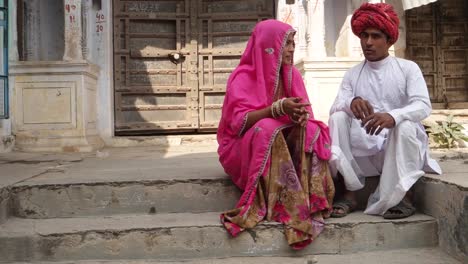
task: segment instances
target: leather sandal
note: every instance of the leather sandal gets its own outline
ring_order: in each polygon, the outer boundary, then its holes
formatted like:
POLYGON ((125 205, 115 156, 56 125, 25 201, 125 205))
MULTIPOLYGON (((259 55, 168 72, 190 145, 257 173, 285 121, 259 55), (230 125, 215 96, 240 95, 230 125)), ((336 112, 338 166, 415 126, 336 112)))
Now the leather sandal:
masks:
POLYGON ((400 219, 408 217, 414 214, 416 210, 414 206, 409 203, 409 202, 402 200, 400 203, 393 207, 389 209, 383 214, 383 218, 388 219, 400 219))
POLYGON ((331 217, 338 218, 344 217, 355 210, 357 206, 355 201, 350 200, 346 199, 342 199, 334 203, 333 204, 333 210, 331 214, 331 217), (337 213, 336 210, 341 210, 344 212, 337 213))

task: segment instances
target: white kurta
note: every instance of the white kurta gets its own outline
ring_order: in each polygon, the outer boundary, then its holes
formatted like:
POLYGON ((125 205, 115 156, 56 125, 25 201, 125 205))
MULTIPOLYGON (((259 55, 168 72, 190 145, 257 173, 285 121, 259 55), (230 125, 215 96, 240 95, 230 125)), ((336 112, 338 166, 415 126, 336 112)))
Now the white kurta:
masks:
POLYGON ((414 62, 389 56, 383 60, 376 62, 365 61, 350 69, 344 76, 340 90, 330 111, 330 119, 329 123, 332 140, 332 157, 330 161, 332 171, 336 176, 337 170, 343 175, 347 189, 353 191, 364 188, 364 177, 381 175, 380 183, 376 191, 370 196, 365 214, 382 214, 390 208, 399 203, 409 189, 426 171, 440 174, 441 170, 437 162, 429 157, 428 149, 427 136, 420 121, 429 116, 431 111, 431 105, 426 84, 419 68, 414 62), (375 112, 387 112, 395 119, 396 125, 394 129, 385 129, 377 136, 367 135, 359 120, 355 119, 350 107, 351 100, 358 96, 369 101, 373 107, 375 112))

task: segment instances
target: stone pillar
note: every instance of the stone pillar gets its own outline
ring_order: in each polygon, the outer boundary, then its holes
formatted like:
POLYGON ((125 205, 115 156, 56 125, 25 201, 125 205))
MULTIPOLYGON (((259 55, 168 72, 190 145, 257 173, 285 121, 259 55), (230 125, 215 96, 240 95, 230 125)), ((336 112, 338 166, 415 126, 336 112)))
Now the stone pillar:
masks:
POLYGON ((337 57, 362 58, 363 56, 359 38, 352 33, 351 25, 351 21, 352 15, 356 9, 360 7, 362 3, 369 2, 366 0, 354 0, 345 2, 348 14, 342 27, 335 47, 335 53, 337 57))
POLYGON ((9 61, 18 61, 19 59, 18 44, 18 39, 17 18, 17 0, 10 0, 8 9, 12 11, 9 11, 9 29, 11 33, 11 35, 9 41, 9 61))
POLYGON ((325 40, 325 34, 324 3, 325 0, 318 0, 314 1, 310 0, 307 0, 307 54, 309 58, 317 58, 326 57, 325 40))
POLYGON ((89 50, 88 35, 91 31, 90 30, 91 20, 90 22, 89 16, 91 8, 92 1, 86 0, 82 0, 82 49, 82 53, 83 59, 88 60, 89 60, 90 54, 89 50))
POLYGON ((64 61, 81 60, 83 59, 82 38, 82 25, 81 21, 82 7, 81 0, 64 0, 65 28, 64 41, 65 39, 65 49, 63 59, 64 61))
POLYGON ((405 57, 406 49, 406 18, 405 11, 403 7, 403 2, 400 0, 386 0, 386 3, 391 4, 394 8, 400 20, 399 33, 399 37, 396 43, 391 47, 390 51, 392 55, 403 58, 405 57))
POLYGON ((39 46, 39 39, 41 21, 40 20, 40 4, 39 0, 33 0, 31 1, 26 1, 25 4, 25 30, 24 28, 25 36, 25 42, 26 46, 24 51, 25 59, 29 61, 35 61, 39 60, 39 55, 37 47, 39 46))

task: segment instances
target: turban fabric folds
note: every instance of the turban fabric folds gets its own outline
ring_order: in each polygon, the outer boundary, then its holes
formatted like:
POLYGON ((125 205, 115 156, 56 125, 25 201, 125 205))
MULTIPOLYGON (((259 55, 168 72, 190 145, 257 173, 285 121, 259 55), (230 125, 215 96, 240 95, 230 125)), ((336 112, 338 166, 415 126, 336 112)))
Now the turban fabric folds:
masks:
POLYGON ((385 33, 389 37, 389 41, 392 45, 397 41, 399 33, 398 29, 399 25, 399 19, 396 13, 391 5, 384 3, 370 4, 372 3, 364 3, 360 8, 355 11, 353 15, 351 20, 351 24, 352 30, 355 35, 359 37, 362 32, 368 28, 375 28, 385 33))

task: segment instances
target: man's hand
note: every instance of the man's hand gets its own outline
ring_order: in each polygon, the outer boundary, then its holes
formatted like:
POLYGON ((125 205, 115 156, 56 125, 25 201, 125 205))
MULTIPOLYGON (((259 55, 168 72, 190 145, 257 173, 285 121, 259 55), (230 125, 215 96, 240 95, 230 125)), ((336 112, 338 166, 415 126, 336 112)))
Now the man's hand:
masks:
POLYGON ((395 121, 393 117, 389 114, 387 113, 375 113, 368 116, 363 119, 361 124, 366 128, 366 133, 372 135, 378 135, 383 129, 384 128, 393 128, 395 125, 395 121))
POLYGON ((356 118, 360 120, 362 120, 375 112, 372 106, 368 101, 361 98, 362 97, 357 97, 352 100, 352 101, 350 106, 351 110, 356 118))

